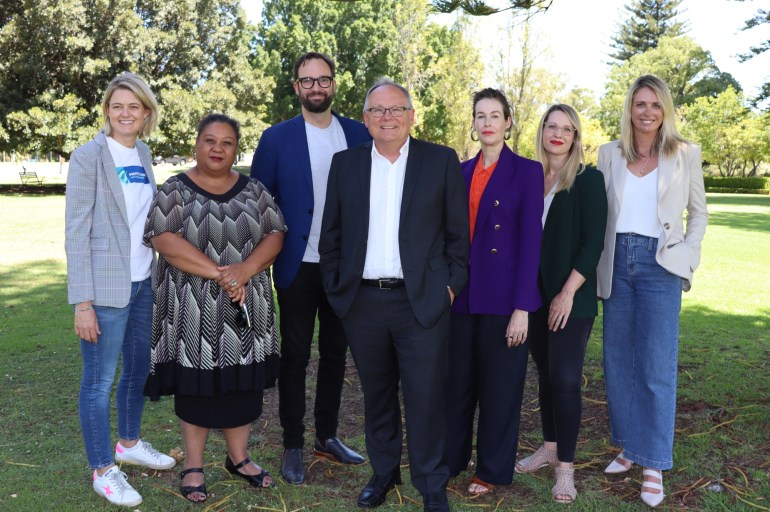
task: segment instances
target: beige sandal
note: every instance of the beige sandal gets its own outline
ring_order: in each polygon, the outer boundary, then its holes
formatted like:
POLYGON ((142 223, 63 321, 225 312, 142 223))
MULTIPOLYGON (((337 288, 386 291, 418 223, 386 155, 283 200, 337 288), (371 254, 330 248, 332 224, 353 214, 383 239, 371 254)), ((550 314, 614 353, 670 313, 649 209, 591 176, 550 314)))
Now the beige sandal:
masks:
POLYGON ((518 462, 515 466, 515 473, 528 473, 536 471, 541 468, 549 465, 556 466, 557 462, 557 455, 555 451, 547 450, 544 445, 531 455, 518 462))
POLYGON ((552 495, 555 501, 559 503, 568 504, 573 502, 577 496, 577 492, 574 483, 574 467, 567 468, 555 467, 555 474, 556 482, 552 489, 552 495))

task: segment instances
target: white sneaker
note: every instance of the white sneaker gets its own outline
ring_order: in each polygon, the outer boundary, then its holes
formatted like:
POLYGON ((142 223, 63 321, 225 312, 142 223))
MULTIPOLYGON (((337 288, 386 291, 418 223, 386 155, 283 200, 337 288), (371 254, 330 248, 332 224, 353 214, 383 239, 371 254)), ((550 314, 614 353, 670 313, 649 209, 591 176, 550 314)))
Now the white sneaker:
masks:
POLYGON ((119 470, 118 466, 114 466, 101 476, 94 469, 93 478, 93 487, 96 493, 105 498, 111 503, 116 505, 129 506, 129 507, 138 505, 143 501, 139 494, 128 482, 126 474, 119 470))
POLYGON ((136 445, 130 448, 126 448, 118 442, 115 448, 115 458, 116 462, 146 466, 152 469, 160 470, 169 469, 175 466, 176 462, 172 457, 161 453, 152 447, 150 443, 139 440, 136 445))

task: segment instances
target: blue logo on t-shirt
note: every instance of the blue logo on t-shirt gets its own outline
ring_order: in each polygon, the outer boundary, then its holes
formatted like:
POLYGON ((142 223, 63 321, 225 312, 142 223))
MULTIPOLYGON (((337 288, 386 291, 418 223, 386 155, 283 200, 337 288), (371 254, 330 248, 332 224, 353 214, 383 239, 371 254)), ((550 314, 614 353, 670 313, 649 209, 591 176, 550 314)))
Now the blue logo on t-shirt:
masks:
POLYGON ((125 184, 148 184, 149 182, 144 168, 141 166, 131 165, 133 166, 117 167, 117 170, 120 181, 125 184))

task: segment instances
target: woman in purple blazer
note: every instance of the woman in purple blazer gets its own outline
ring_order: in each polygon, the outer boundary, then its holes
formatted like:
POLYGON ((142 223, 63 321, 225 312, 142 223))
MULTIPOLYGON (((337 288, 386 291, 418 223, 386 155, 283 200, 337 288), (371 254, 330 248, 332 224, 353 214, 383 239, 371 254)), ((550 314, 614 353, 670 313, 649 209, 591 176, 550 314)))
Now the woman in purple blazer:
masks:
POLYGON ((451 475, 456 476, 467 467, 471 457, 474 413, 478 404, 479 414, 477 434, 477 468, 467 492, 482 495, 498 485, 510 484, 514 473, 520 413, 528 351, 527 343, 528 315, 541 306, 537 277, 541 243, 544 182, 541 164, 514 154, 504 142, 509 138, 512 121, 509 103, 502 92, 488 88, 474 94, 474 118, 471 138, 480 142, 481 150, 474 158, 461 164, 467 187, 470 224, 470 242, 469 283, 453 303, 449 344, 449 378, 447 386, 448 460, 451 475))

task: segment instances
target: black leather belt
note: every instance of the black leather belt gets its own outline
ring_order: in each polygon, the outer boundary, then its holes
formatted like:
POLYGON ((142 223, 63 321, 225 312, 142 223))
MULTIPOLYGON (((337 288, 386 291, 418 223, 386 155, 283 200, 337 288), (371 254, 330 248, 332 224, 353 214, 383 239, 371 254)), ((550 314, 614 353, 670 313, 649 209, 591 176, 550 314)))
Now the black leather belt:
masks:
POLYGON ((394 289, 401 288, 405 286, 404 279, 396 278, 381 278, 379 279, 362 279, 362 284, 368 286, 376 287, 382 289, 394 289))

